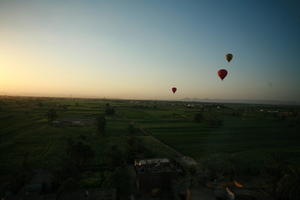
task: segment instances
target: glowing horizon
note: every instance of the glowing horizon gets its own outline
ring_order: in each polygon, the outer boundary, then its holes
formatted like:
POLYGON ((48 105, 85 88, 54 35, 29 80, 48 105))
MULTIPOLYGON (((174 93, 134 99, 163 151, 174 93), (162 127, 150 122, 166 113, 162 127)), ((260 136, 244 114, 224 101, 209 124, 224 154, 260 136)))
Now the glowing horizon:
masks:
POLYGON ((275 1, 242 2, 234 1, 228 3, 207 1, 198 2, 194 1, 182 2, 178 1, 161 3, 157 1, 116 1, 112 2, 100 1, 73 2, 65 1, 0 1, 0 95, 83 97, 133 99, 155 99, 159 100, 191 98, 212 99, 234 99, 300 101, 300 67, 300 38, 299 13, 293 10, 294 4, 275 1), (229 74, 223 82, 216 76, 219 68, 227 68, 229 74), (233 53, 234 57, 231 63, 227 63, 224 58, 225 53, 233 53), (175 95, 170 91, 173 86, 179 88, 175 95))

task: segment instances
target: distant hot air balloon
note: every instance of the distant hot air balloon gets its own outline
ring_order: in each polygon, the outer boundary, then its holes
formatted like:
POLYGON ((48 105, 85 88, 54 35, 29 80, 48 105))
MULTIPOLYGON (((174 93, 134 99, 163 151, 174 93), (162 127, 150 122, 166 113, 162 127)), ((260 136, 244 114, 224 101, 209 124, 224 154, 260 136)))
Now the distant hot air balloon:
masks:
POLYGON ((233 54, 229 53, 230 54, 226 54, 225 57, 228 62, 230 62, 232 59, 233 58, 233 54))
POLYGON ((174 94, 177 90, 177 88, 175 87, 174 88, 173 86, 172 91, 174 94))
POLYGON ((221 69, 218 71, 218 75, 221 79, 222 80, 226 77, 228 73, 227 70, 223 69, 221 69))

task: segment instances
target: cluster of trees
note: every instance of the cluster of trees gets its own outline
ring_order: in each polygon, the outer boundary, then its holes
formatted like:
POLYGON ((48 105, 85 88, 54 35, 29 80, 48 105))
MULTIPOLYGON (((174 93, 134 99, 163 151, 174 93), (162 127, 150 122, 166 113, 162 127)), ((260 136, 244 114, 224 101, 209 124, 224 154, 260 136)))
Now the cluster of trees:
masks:
POLYGON ((56 189, 58 198, 64 193, 75 191, 83 187, 89 188, 94 186, 98 187, 107 188, 117 188, 117 196, 127 196, 132 193, 133 187, 131 173, 126 160, 128 152, 121 148, 117 145, 106 145, 104 152, 103 159, 104 162, 102 167, 104 167, 98 174, 100 173, 96 180, 91 183, 89 178, 83 179, 82 174, 85 174, 88 164, 92 164, 95 154, 91 148, 84 139, 82 142, 83 137, 79 137, 80 140, 76 142, 70 139, 68 141, 66 152, 67 157, 64 159, 62 167, 59 171, 56 172, 56 182, 57 184, 56 189))
MULTIPOLYGON (((129 167, 133 162, 133 160, 137 158, 137 155, 143 152, 144 148, 140 144, 135 136, 137 132, 137 129, 134 124, 130 123, 128 127, 127 145, 123 146, 122 148, 115 144, 113 145, 107 145, 107 146, 104 152, 104 161, 106 168, 111 170, 107 172, 108 176, 105 179, 103 183, 108 187, 112 187, 117 189, 117 196, 123 196, 128 197, 128 195, 132 194, 134 189, 132 181, 132 173, 129 167)), ((99 136, 106 136, 106 130, 107 120, 105 116, 110 116, 115 115, 115 109, 108 104, 106 104, 105 115, 99 115, 96 120, 97 129, 99 136)))
POLYGON ((113 188, 116 188, 118 196, 127 199, 129 195, 134 193, 134 174, 129 166, 132 165, 134 159, 136 159, 136 150, 138 143, 137 139, 133 136, 129 136, 127 140, 127 145, 121 147, 115 144, 107 147, 104 157, 105 159, 105 164, 111 171, 110 177, 106 180, 106 184, 113 188))
POLYGON ((78 181, 81 175, 86 169, 87 166, 94 160, 95 156, 95 152, 87 142, 85 136, 80 136, 77 141, 69 138, 67 141, 66 152, 65 150, 65 155, 62 159, 62 164, 61 162, 60 168, 53 173, 54 176, 53 189, 57 191, 58 198, 62 193, 70 191, 74 191, 80 187, 78 181))
MULTIPOLYGON (((22 160, 21 164, 18 171, 14 174, 14 176, 10 178, 9 182, 7 184, 4 188, 1 188, 1 192, 0 195, 2 192, 9 191, 10 191, 15 194, 23 187, 26 183, 27 182, 31 179, 33 174, 33 170, 31 165, 29 161, 29 154, 27 153, 25 153, 22 160), (2 191, 2 189, 3 189, 5 190, 2 191)), ((4 196, 3 193, 2 196, 4 196)))
POLYGON ((106 116, 111 116, 115 115, 115 109, 108 103, 107 102, 105 109, 105 114, 103 115, 99 115, 96 119, 96 121, 97 131, 100 136, 106 136, 106 116))

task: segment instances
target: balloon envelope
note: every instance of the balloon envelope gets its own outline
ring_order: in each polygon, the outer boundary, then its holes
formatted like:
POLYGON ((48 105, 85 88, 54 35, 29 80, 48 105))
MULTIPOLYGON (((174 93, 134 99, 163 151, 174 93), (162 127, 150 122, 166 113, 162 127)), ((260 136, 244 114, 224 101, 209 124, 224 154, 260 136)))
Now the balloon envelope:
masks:
POLYGON ((222 80, 226 77, 228 73, 227 70, 223 69, 221 69, 218 71, 218 75, 221 79, 222 80))
POLYGON ((228 62, 230 62, 232 59, 233 58, 233 54, 229 53, 230 54, 226 54, 225 57, 228 62))
POLYGON ((173 86, 172 91, 174 94, 177 90, 177 88, 175 87, 174 88, 173 86))

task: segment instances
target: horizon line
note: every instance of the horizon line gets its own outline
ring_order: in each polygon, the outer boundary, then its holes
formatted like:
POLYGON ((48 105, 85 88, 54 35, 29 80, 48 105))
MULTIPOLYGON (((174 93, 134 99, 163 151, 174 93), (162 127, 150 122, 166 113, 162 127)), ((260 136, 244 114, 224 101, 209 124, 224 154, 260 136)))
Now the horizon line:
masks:
POLYGON ((0 98, 5 97, 26 98, 50 98, 57 99, 55 98, 70 99, 85 99, 106 100, 111 100, 132 101, 161 101, 178 102, 209 103, 219 103, 232 104, 236 103, 241 104, 253 104, 274 105, 289 105, 300 106, 300 102, 296 101, 274 100, 249 99, 221 99, 199 98, 190 98, 188 97, 175 100, 173 99, 153 99, 125 98, 117 98, 95 97, 90 97, 70 96, 72 97, 65 96, 61 96, 57 95, 57 96, 29 95, 8 95, 0 94, 0 98))

